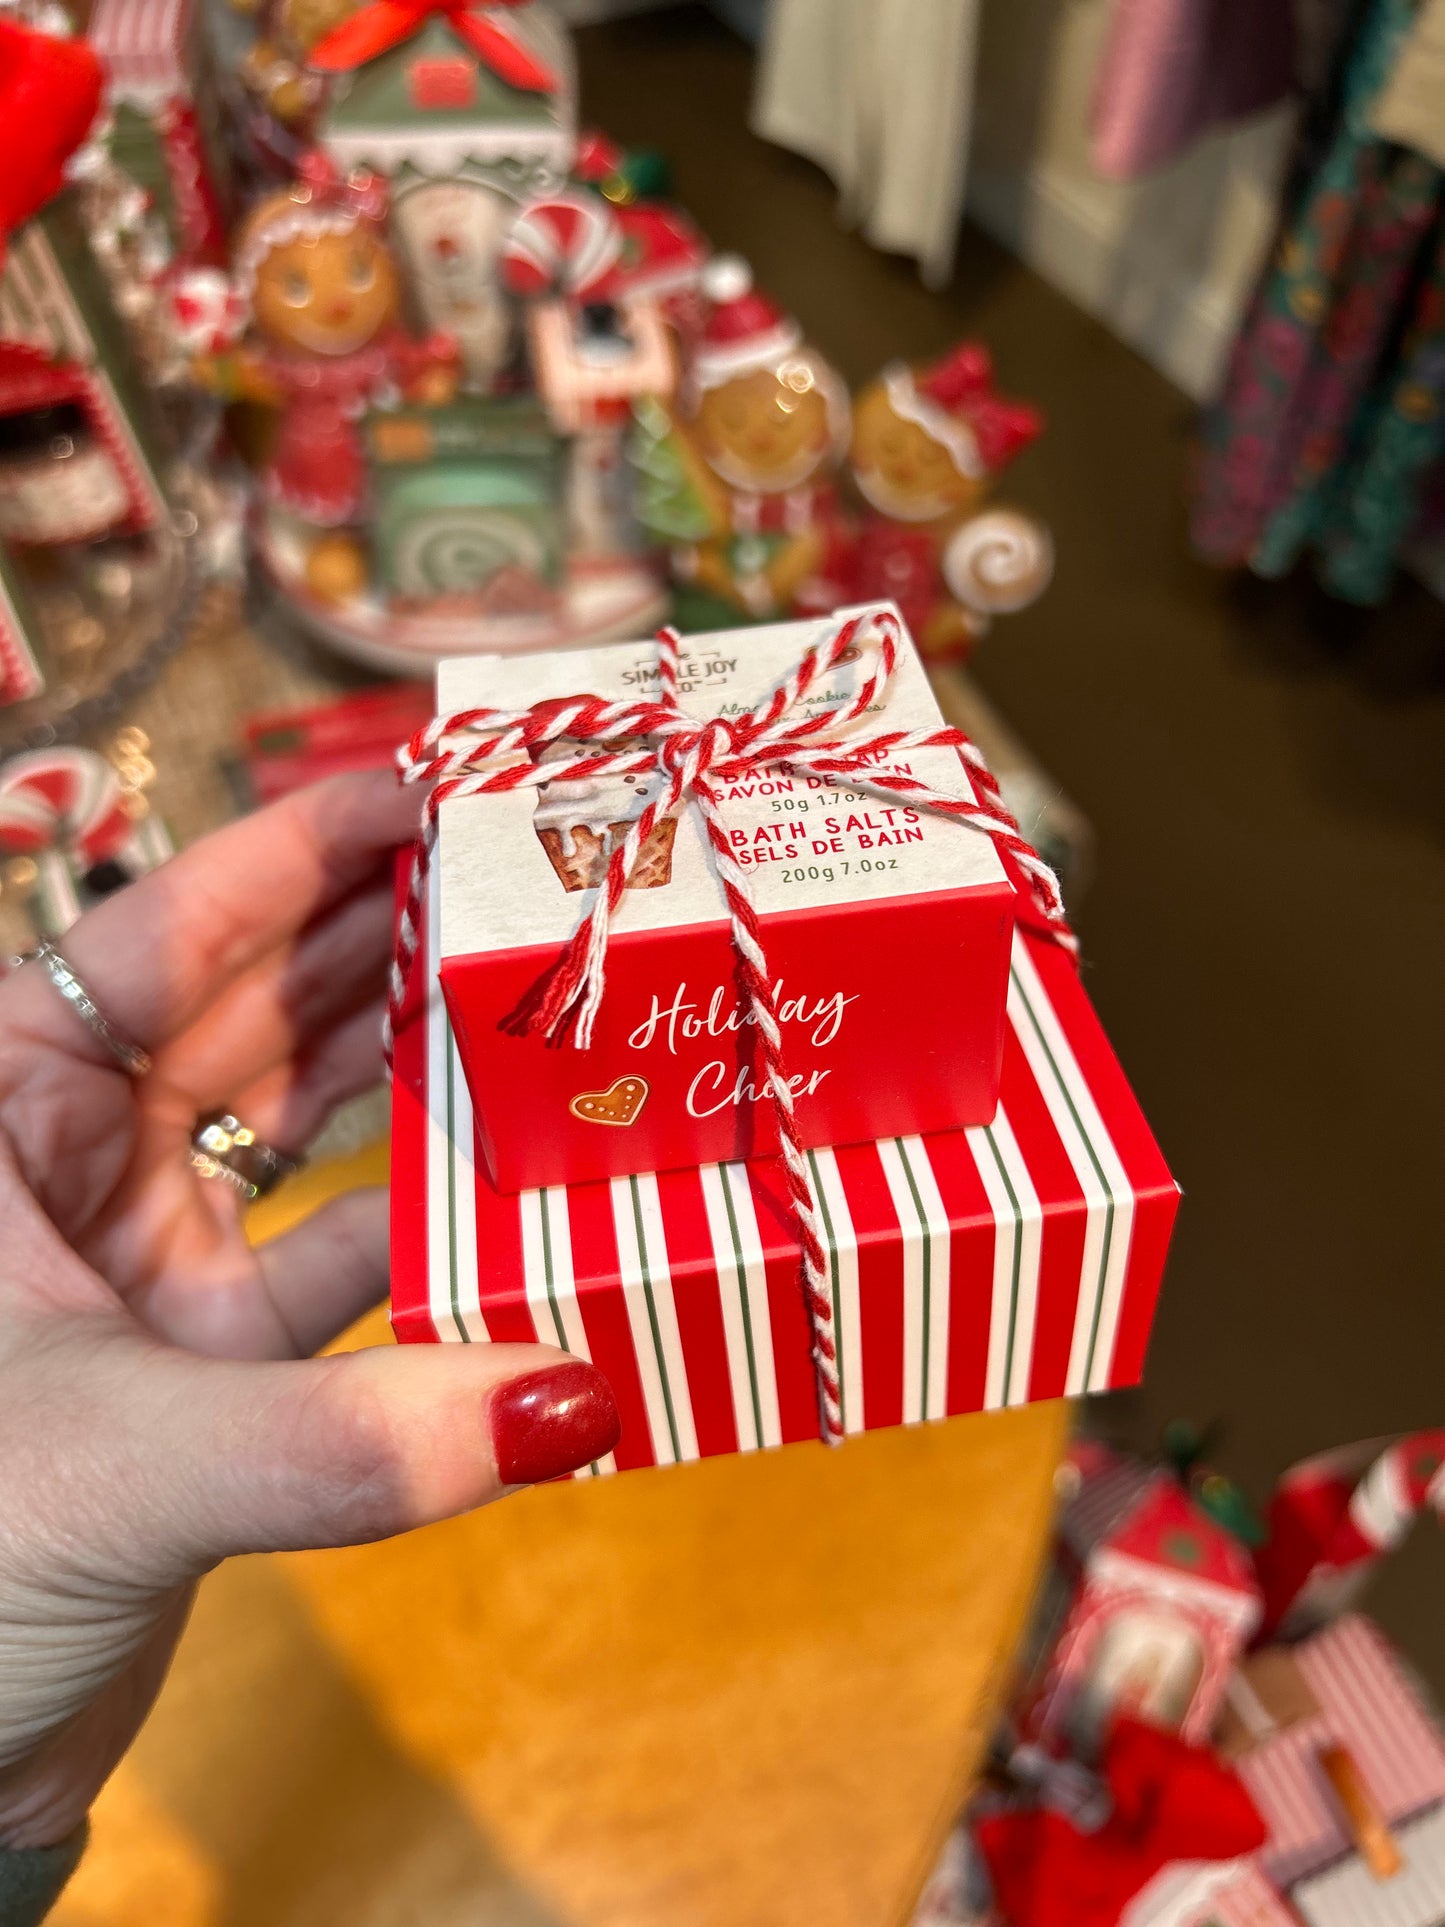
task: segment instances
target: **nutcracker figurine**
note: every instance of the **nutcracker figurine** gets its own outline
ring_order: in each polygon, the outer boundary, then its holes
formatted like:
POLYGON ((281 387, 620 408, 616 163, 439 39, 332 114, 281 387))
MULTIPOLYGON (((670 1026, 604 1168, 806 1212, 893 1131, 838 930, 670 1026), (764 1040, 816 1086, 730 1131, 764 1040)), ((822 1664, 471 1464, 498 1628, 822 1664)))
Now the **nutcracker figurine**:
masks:
POLYGON ((366 552, 357 530, 364 513, 367 468, 359 421, 368 407, 391 393, 428 406, 450 401, 457 382, 456 349, 447 337, 411 340, 399 326, 400 281, 384 236, 386 189, 374 176, 358 171, 342 179, 324 156, 311 154, 292 188, 270 195, 251 213, 240 234, 235 257, 236 280, 248 306, 254 339, 210 366, 216 385, 242 397, 270 403, 280 411, 279 430, 262 483, 271 511, 299 529, 308 588, 325 601, 344 601, 362 592, 368 577, 366 552))
POLYGON ((1021 609, 1043 592, 1052 573, 1052 546, 1046 528, 1014 510, 979 511, 1001 471, 1042 432, 1040 412, 997 394, 989 352, 976 342, 964 342, 933 366, 919 371, 901 363, 892 364, 856 398, 849 470, 865 510, 845 560, 828 569, 850 601, 886 596, 898 602, 923 653, 935 657, 963 657, 995 614, 1021 609))
POLYGON ((719 606, 719 620, 740 612, 760 620, 791 612, 826 560, 837 511, 833 474, 847 444, 850 417, 846 391, 836 371, 804 341, 799 326, 753 286, 750 271, 737 257, 718 257, 704 270, 701 287, 709 309, 685 370, 680 408, 671 412, 657 404, 639 409, 640 436, 635 458, 642 473, 641 508, 643 523, 673 545, 673 571, 719 606))

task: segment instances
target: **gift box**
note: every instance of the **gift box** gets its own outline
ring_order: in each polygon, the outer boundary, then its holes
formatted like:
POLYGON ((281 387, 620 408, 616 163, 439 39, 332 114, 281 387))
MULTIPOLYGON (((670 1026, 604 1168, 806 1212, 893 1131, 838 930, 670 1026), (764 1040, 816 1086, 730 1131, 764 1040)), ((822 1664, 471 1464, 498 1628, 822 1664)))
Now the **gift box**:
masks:
MULTIPOLYGON (((558 777, 535 786, 441 802, 437 839, 438 971, 476 1111, 485 1169, 503 1192, 753 1156, 779 1141, 758 1029, 738 978, 734 940, 706 829, 695 805, 655 823, 612 921, 604 992, 587 1049, 539 1036, 513 1022, 573 936, 615 848, 662 784, 656 773, 570 780, 566 772, 583 749, 562 739, 531 752, 541 767, 557 759, 558 777)), ((1015 887, 992 838, 939 815, 834 779, 767 768, 717 786, 723 831, 755 898, 799 1131, 806 1146, 833 1145, 988 1122, 997 1104, 1015 887)), ((510 712, 589 691, 605 699, 660 697, 657 645, 647 642, 519 660, 475 657, 441 665, 438 703, 443 716, 485 705, 510 712)), ((691 637, 680 665, 679 704, 692 719, 745 714, 786 680, 809 649, 838 633, 835 618, 691 637)), ((920 731, 943 726, 929 683, 904 635, 892 680, 873 703, 868 725, 920 731)), ((957 748, 912 748, 892 766, 956 799, 977 797, 957 748)), ((859 647, 796 706, 800 720, 860 693, 877 665, 876 650, 859 647)))
MULTIPOLYGON (((846 1433, 1130 1385, 1139 1379, 1178 1194, 1064 950, 1022 933, 1013 939, 1000 1101, 990 1125, 811 1153, 808 1159, 825 1229, 846 1433)), ((798 1245, 779 1161, 767 1158, 502 1195, 489 1184, 461 1060, 443 1000, 433 987, 426 1009, 398 1030, 393 1119, 393 1327, 402 1342, 545 1341, 595 1361, 611 1381, 624 1419, 621 1443, 599 1471, 655 1465, 818 1437, 811 1326, 799 1282, 798 1245)))

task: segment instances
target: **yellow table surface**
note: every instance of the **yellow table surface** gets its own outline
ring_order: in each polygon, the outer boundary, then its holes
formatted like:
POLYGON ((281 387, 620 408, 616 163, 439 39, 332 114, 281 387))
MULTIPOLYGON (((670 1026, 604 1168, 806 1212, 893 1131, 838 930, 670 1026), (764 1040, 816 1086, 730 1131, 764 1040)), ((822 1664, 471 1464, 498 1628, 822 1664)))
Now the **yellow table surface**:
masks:
MULTIPOLYGON (((53 1918, 55 1927, 655 1927, 892 1927, 906 1919, 974 1770, 1003 1686, 1041 1557, 1067 1410, 1052 1405, 866 1436, 832 1452, 812 1446, 532 1491, 484 1512, 381 1547, 233 1562, 207 1580, 172 1677, 140 1742, 98 1804, 89 1855, 53 1918)), ((340 1186, 385 1175, 381 1147, 268 1205, 263 1232, 340 1186)), ((379 1313, 347 1342, 385 1342, 379 1313)))

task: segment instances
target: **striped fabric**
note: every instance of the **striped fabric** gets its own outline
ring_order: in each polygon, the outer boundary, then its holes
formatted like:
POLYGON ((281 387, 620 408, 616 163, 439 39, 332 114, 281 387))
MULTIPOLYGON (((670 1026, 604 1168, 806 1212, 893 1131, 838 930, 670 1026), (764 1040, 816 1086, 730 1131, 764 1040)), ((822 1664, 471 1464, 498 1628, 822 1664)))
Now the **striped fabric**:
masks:
POLYGON ((1403 1676, 1399 1662, 1381 1633, 1365 1617, 1349 1615, 1296 1650, 1299 1669, 1321 1711, 1265 1740, 1235 1763, 1269 1828, 1270 1840, 1260 1859, 1265 1870, 1278 1885, 1288 1886, 1353 1851, 1336 1796, 1317 1761, 1322 1747, 1341 1746, 1349 1752, 1387 1821, 1393 1825, 1445 1798, 1445 1740, 1403 1676))
POLYGON ((1400 1872, 1386 1882, 1377 1881, 1359 1856, 1297 1886, 1292 1896, 1297 1911, 1309 1927, 1440 1927, 1445 1920, 1445 1808, 1438 1808, 1398 1829, 1395 1840, 1405 1864, 1400 1872))
POLYGON ((182 93, 189 92, 182 65, 184 38, 190 9, 189 0, 97 0, 86 33, 107 69, 113 86, 124 96, 136 89, 144 93, 159 88, 173 88, 182 93))
MULTIPOLYGON (((810 1153, 828 1244, 848 1433, 1138 1382, 1178 1194, 1068 961, 1052 946, 1015 941, 1002 1098, 993 1124, 973 1130, 810 1153)), ((441 997, 435 995, 424 1020, 404 1025, 398 1039, 394 1115, 393 1324, 401 1340, 544 1340, 593 1359, 608 1373, 624 1415, 617 1467, 665 1463, 817 1437, 818 1415, 796 1251, 778 1167, 767 1159, 498 1197, 480 1173, 471 1108, 441 997)))

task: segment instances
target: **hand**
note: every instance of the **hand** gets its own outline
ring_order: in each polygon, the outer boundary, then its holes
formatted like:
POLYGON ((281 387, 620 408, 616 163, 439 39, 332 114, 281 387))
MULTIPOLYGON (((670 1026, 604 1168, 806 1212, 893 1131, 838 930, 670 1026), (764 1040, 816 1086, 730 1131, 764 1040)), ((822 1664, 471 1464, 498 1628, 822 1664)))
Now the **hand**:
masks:
POLYGON ((0 1717, 0 1847, 53 1844, 72 1831, 148 1712, 184 1621, 193 1580, 230 1553, 357 1543, 480 1506, 515 1485, 561 1474, 612 1449, 619 1429, 610 1390, 596 1369, 543 1346, 387 1347, 302 1363, 385 1291, 385 1194, 351 1194, 260 1251, 247 1245, 237 1193, 192 1171, 187 1151, 197 1115, 224 1105, 282 1150, 303 1148, 335 1105, 379 1079, 381 992, 390 944, 392 849, 413 831, 418 804, 383 775, 321 784, 214 835, 90 912, 67 936, 62 949, 107 1016, 154 1055, 151 1074, 131 1080, 34 964, 0 982, 0 1717))

